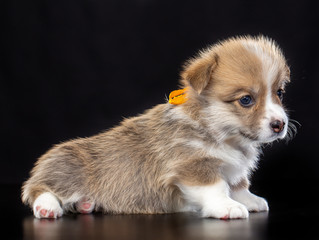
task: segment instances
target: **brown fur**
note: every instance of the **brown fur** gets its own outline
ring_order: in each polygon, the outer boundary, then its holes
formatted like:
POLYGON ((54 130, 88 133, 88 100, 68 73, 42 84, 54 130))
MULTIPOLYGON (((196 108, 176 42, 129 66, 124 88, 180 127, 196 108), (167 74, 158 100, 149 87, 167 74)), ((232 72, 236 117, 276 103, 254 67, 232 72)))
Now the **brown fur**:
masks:
MULTIPOLYGON (((75 194, 93 199, 97 209, 110 213, 162 213, 173 212, 183 207, 184 199, 178 184, 183 184, 191 186, 211 185, 221 178, 220 170, 223 165, 223 159, 212 158, 205 150, 195 149, 189 146, 189 141, 198 140, 205 143, 208 148, 218 144, 214 132, 208 131, 210 120, 205 111, 210 101, 220 101, 228 104, 229 111, 234 113, 248 131, 243 133, 252 138, 256 138, 254 129, 264 111, 263 106, 264 100, 261 96, 254 107, 247 109, 240 106, 237 100, 245 94, 258 95, 263 96, 265 91, 262 74, 262 61, 237 42, 245 40, 240 38, 231 40, 213 46, 188 62, 182 74, 181 84, 185 87, 189 87, 187 95, 189 100, 181 106, 175 106, 168 103, 159 105, 139 116, 124 120, 120 125, 93 137, 72 140, 55 146, 39 159, 31 172, 31 178, 24 183, 22 191, 23 202, 32 206, 35 199, 43 192, 51 192, 63 204, 75 194)), ((226 143, 247 155, 245 147, 237 144, 236 138, 230 138, 226 143)), ((248 188, 249 184, 248 178, 231 187, 235 188, 248 188)), ((266 44, 261 41, 261 47, 267 48, 266 44)), ((283 57, 278 53, 274 57, 283 57)), ((62 207, 68 211, 67 206, 62 207)))
POLYGON ((231 185, 231 189, 232 191, 236 191, 242 189, 248 189, 250 185, 250 183, 248 179, 247 178, 243 178, 240 182, 235 185, 231 185))
MULTIPOLYGON (((258 126, 257 124, 264 115, 264 108, 266 93, 266 81, 263 75, 263 63, 258 56, 243 46, 238 44, 238 41, 232 39, 201 53, 200 57, 193 60, 186 65, 186 68, 182 75, 184 80, 183 83, 185 87, 190 86, 200 93, 206 91, 202 94, 207 96, 205 97, 213 101, 216 99, 230 103, 229 108, 239 116, 242 123, 252 133, 242 132, 245 136, 255 139, 257 138, 258 126), (237 100, 244 95, 250 95, 258 99, 252 108, 244 108, 239 104, 237 100), (198 83, 195 86, 194 82, 198 83)), ((273 49, 269 49, 270 56, 277 60, 279 66, 277 76, 274 80, 272 97, 277 104, 282 105, 281 101, 276 94, 279 88, 284 89, 285 83, 289 81, 289 77, 290 71, 283 57, 279 51, 275 56, 273 49)), ((191 97, 189 104, 185 104, 186 109, 190 105, 191 110, 185 110, 189 113, 195 112, 198 117, 198 114, 192 105, 199 98, 191 97)), ((267 41, 261 48, 272 48, 267 41)))
MULTIPOLYGON (((192 125, 186 121, 182 123, 176 120, 169 120, 169 115, 173 106, 165 104, 160 105, 141 116, 125 120, 121 125, 99 135, 85 139, 79 139, 56 146, 40 159, 31 173, 31 178, 25 183, 23 190, 32 189, 40 185, 46 186, 56 197, 65 199, 71 197, 75 193, 95 199, 96 205, 106 212, 119 213, 159 213, 170 212, 183 201, 178 190, 174 185, 177 181, 186 182, 191 181, 187 178, 191 175, 199 182, 203 181, 203 184, 213 181, 214 175, 208 176, 209 171, 213 174, 215 161, 203 163, 200 159, 204 158, 205 154, 195 153, 186 147, 184 134, 187 130, 189 137, 202 138, 197 129, 192 129, 192 125), (203 176, 194 176, 193 171, 196 167, 204 170, 203 176), (190 164, 193 168, 188 170, 190 164), (208 164, 211 169, 206 169, 208 164)), ((23 194, 23 200, 31 205, 35 198, 32 190, 27 195, 23 194)))

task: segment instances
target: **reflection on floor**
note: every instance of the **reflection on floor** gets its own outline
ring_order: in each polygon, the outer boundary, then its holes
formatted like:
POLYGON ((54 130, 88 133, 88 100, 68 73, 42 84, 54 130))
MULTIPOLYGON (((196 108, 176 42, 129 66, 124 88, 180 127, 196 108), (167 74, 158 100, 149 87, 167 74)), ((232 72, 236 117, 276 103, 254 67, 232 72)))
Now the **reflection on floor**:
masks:
POLYGON ((251 214, 250 218, 245 220, 230 220, 226 221, 213 219, 201 219, 196 213, 178 213, 180 214, 157 215, 104 215, 100 214, 88 215, 76 215, 64 216, 63 218, 55 220, 41 219, 36 219, 31 216, 24 219, 23 223, 24 239, 63 239, 69 237, 73 239, 98 239, 102 238, 109 239, 200 239, 238 239, 239 235, 241 239, 259 239, 266 234, 268 218, 268 213, 255 213, 251 214))
MULTIPOLYGON (((1 232, 1 239, 8 239, 12 240, 17 239, 34 240, 43 239, 47 240, 64 239, 113 239, 117 240, 128 239, 136 239, 140 240, 145 239, 158 240, 183 239, 187 240, 198 239, 238 239, 242 240, 249 239, 257 240, 262 239, 319 239, 318 235, 319 223, 319 209, 314 207, 319 200, 318 197, 309 197, 305 198, 306 194, 300 194, 289 197, 289 192, 293 192, 294 189, 284 189, 276 194, 271 194, 267 196, 270 207, 270 212, 256 213, 251 213, 248 219, 240 220, 228 220, 206 219, 200 218, 198 214, 194 213, 164 214, 166 215, 104 215, 100 213, 96 213, 87 215, 77 214, 64 215, 63 217, 56 220, 34 218, 31 211, 28 207, 22 205, 20 198, 20 186, 1 185, 1 190, 4 197, 0 197, 0 204, 2 207, 2 219, 4 223, 0 225, 3 229, 1 232)), ((275 192, 269 188, 268 193, 275 192)), ((303 191, 310 193, 315 191, 307 191, 303 191)))

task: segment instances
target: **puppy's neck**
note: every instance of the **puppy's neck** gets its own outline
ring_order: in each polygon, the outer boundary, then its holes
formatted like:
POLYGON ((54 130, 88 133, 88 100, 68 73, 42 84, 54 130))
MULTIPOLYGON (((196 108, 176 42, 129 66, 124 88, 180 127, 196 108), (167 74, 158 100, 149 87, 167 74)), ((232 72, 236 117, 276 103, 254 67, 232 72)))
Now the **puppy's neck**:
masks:
POLYGON ((239 151, 243 153, 246 157, 250 154, 252 150, 254 151, 258 149, 259 149, 260 145, 256 142, 245 138, 239 135, 235 135, 225 139, 224 142, 224 144, 226 144, 239 151))

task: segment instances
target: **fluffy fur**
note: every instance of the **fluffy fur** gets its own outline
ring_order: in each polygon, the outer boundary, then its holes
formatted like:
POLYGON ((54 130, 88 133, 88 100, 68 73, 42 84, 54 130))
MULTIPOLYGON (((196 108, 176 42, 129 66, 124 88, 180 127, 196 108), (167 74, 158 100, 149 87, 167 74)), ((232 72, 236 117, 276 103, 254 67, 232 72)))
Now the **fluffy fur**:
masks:
POLYGON ((288 119, 281 102, 281 94, 289 78, 289 69, 279 47, 271 40, 261 36, 256 38, 250 37, 232 38, 214 45, 203 51, 197 56, 187 62, 181 75, 181 86, 187 88, 188 101, 182 105, 161 104, 136 117, 124 120, 120 125, 93 137, 73 140, 55 146, 40 158, 31 172, 31 177, 23 185, 22 196, 23 202, 33 207, 35 216, 39 218, 62 216, 62 211, 91 212, 93 209, 107 213, 142 214, 167 213, 194 210, 201 210, 203 217, 228 218, 248 218, 248 211, 267 211, 267 201, 250 193, 248 189, 250 173, 255 169, 261 144, 285 137, 288 129, 288 119), (244 96, 250 96, 253 103, 249 106, 243 106, 240 99, 244 96))

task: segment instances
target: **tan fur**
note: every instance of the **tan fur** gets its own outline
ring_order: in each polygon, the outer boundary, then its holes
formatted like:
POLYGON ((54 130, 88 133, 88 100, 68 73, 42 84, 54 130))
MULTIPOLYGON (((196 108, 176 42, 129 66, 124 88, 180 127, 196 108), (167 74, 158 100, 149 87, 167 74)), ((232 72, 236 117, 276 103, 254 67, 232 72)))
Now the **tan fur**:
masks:
MULTIPOLYGON (((246 48, 242 43, 257 42, 259 46, 280 64, 278 72, 278 85, 283 85, 283 81, 288 79, 287 74, 287 67, 281 52, 264 38, 254 38, 248 37, 228 40, 212 46, 187 63, 182 74, 181 84, 185 87, 189 87, 187 95, 189 99, 186 103, 176 106, 167 103, 159 105, 139 116, 124 120, 120 125, 98 135, 88 138, 77 139, 57 145, 40 158, 31 172, 31 178, 24 183, 22 193, 23 202, 32 206, 34 201, 40 193, 47 191, 55 195, 62 204, 76 195, 93 199, 96 205, 96 209, 109 213, 159 213, 176 212, 183 208, 185 201, 178 184, 193 186, 211 185, 222 177, 221 170, 225 165, 224 159, 213 158, 209 151, 220 144, 220 133, 211 128, 211 124, 217 123, 226 119, 212 118, 208 110, 212 103, 220 102, 227 113, 232 114, 243 128, 243 133, 236 132, 232 126, 219 130, 226 136, 222 143, 242 153, 246 157, 258 158, 244 143, 249 140, 256 138, 257 123, 263 115, 263 109, 265 89, 263 70, 263 62, 253 53, 246 48), (238 99, 248 93, 260 96, 255 106, 247 109, 239 105, 238 99), (203 143, 205 148, 197 148, 193 146, 197 142, 203 143)), ((248 188, 249 182, 247 178, 233 185, 233 189, 248 188)), ((68 206, 62 206, 66 211, 68 206)))
POLYGON ((250 185, 249 180, 247 178, 243 178, 240 182, 235 185, 232 185, 231 188, 232 191, 236 191, 242 189, 248 189, 250 185))

